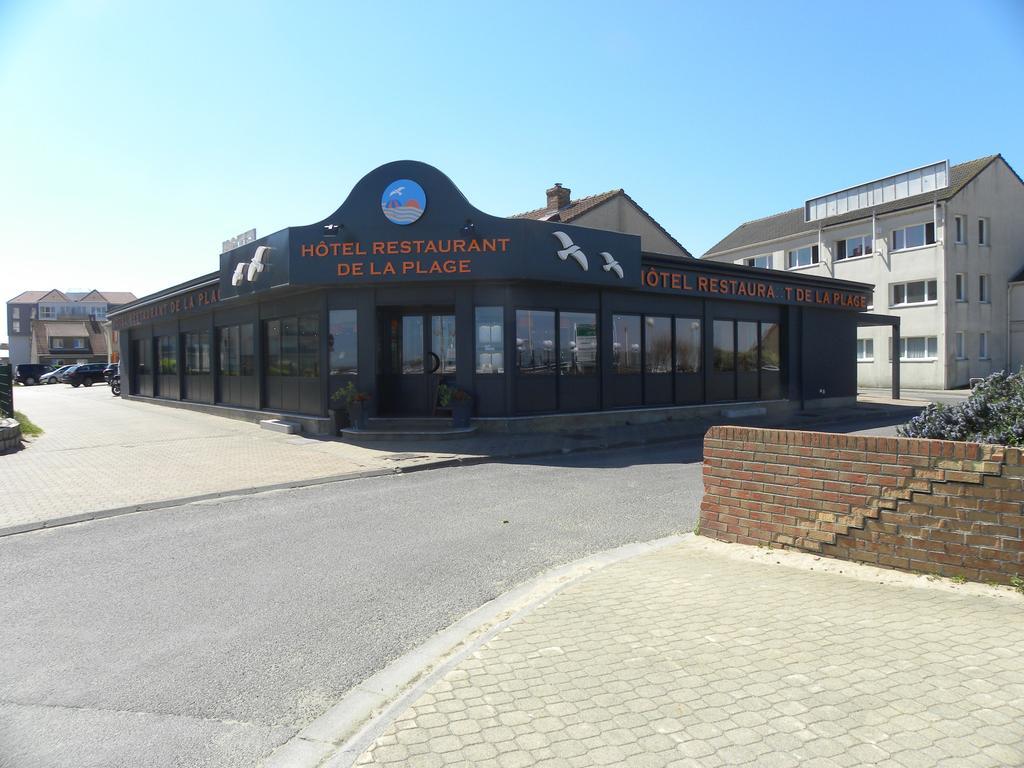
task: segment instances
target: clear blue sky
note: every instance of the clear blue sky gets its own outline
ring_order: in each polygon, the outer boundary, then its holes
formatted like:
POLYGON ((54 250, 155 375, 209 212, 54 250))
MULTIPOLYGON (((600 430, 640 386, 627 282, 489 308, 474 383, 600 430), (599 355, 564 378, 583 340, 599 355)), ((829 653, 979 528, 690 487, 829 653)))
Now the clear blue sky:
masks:
POLYGON ((451 3, 223 2, 104 0, 0 0, 0 300, 26 289, 130 290, 140 295, 215 269, 221 240, 254 226, 260 234, 318 220, 335 209, 362 174, 394 159, 421 159, 445 171, 477 207, 500 216, 539 206, 550 183, 560 180, 580 196, 622 186, 689 249, 698 256, 741 221, 798 206, 810 196, 943 158, 958 162, 999 151, 1024 174, 1024 0, 893 2, 564 2, 451 3))

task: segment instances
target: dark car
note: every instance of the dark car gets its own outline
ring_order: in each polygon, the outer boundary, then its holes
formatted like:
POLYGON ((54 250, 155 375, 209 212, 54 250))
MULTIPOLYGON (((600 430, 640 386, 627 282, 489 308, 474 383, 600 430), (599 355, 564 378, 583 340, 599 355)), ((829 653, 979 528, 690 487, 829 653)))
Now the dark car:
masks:
POLYGON ((64 381, 72 386, 76 388, 82 385, 88 387, 97 382, 101 383, 105 382, 104 371, 106 364, 102 363, 90 363, 78 365, 65 375, 64 381))
POLYGON ((25 386, 33 385, 38 383, 42 375, 51 371, 53 367, 43 364, 21 364, 16 366, 15 371, 15 380, 25 386))
POLYGON ((119 363, 109 363, 105 368, 103 372, 104 378, 108 384, 113 376, 117 375, 119 371, 119 363))

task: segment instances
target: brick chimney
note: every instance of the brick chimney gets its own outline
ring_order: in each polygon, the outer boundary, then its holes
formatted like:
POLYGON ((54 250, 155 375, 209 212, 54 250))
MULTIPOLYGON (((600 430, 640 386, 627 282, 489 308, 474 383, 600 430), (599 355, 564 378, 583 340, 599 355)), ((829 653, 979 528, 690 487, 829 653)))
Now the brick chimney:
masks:
POLYGON ((571 189, 563 187, 561 183, 555 183, 553 187, 546 190, 547 202, 547 208, 552 209, 560 209, 564 208, 570 204, 570 199, 571 189))

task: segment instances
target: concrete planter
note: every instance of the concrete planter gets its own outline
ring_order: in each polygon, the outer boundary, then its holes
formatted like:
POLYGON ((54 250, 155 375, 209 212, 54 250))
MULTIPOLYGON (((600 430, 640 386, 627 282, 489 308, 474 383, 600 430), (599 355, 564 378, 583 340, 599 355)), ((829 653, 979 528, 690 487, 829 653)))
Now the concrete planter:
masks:
POLYGON ((20 425, 17 420, 10 418, 0 419, 0 455, 18 450, 21 446, 21 434, 20 425))

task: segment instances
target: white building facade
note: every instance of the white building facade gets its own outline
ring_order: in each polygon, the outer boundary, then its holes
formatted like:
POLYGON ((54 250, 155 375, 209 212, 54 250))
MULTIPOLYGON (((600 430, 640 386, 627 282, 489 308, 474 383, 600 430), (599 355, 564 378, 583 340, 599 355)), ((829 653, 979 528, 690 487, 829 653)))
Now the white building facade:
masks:
MULTIPOLYGON (((940 162, 808 201, 803 207, 741 225, 707 252, 703 258, 870 283, 875 286, 873 312, 900 317, 900 379, 904 388, 945 389, 966 386, 972 378, 1024 365, 1024 325, 1011 346, 1010 281, 1024 270, 1024 182, 999 154, 952 166, 940 162)), ((891 329, 879 326, 858 330, 858 384, 867 387, 887 387, 891 382, 891 329)))

